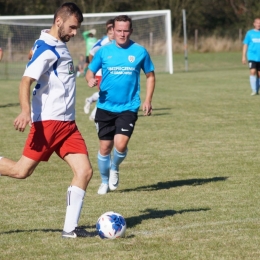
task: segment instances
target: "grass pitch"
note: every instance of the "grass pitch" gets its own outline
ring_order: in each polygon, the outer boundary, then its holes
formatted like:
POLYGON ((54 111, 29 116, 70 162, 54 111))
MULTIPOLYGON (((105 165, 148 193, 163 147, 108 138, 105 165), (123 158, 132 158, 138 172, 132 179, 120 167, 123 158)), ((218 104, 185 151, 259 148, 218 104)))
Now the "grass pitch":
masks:
MULTIPOLYGON (((90 231, 94 231, 96 221, 102 213, 112 210, 120 213, 125 217, 127 224, 126 238, 114 240, 102 240, 96 237, 83 239, 68 240, 60 239, 64 220, 66 203, 66 191, 72 177, 69 167, 54 154, 48 163, 41 163, 32 176, 25 180, 17 180, 0 177, 0 259, 143 259, 260 259, 259 213, 259 174, 259 111, 260 96, 250 96, 249 77, 248 69, 241 65, 241 53, 207 53, 205 54, 191 54, 189 58, 189 72, 184 72, 184 55, 175 55, 174 75, 158 74, 153 103, 154 109, 152 117, 144 117, 140 111, 135 130, 129 145, 129 154, 121 166, 119 189, 104 196, 96 195, 100 180, 96 161, 98 146, 98 141, 94 125, 83 112, 84 99, 93 93, 87 86, 83 78, 78 78, 77 99, 77 124, 87 143, 94 170, 94 175, 88 188, 79 224, 90 231)), ((18 81, 0 81, 1 96, 0 103, 0 120, 1 124, 0 155, 19 160, 27 133, 17 133, 12 126, 13 119, 19 114, 18 93, 18 81)), ((142 77, 142 97, 144 97, 144 77, 142 77)))

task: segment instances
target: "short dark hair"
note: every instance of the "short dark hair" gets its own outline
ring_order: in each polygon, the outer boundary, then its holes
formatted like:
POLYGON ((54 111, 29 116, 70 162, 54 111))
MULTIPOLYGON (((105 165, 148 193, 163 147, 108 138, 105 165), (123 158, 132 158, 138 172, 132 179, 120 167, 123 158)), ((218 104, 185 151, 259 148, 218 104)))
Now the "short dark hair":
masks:
POLYGON ((120 15, 114 18, 113 27, 115 26, 115 21, 120 21, 127 22, 127 20, 130 24, 130 29, 132 29, 132 20, 129 16, 125 15, 120 15))
MULTIPOLYGON (((112 25, 114 24, 114 19, 110 19, 108 21, 107 19, 106 25, 106 29, 108 25, 112 25)), ((111 26, 109 26, 109 27, 110 27, 111 26)))
POLYGON ((81 11, 77 5, 75 3, 71 2, 65 2, 57 9, 54 15, 54 19, 53 22, 54 24, 57 17, 58 16, 59 16, 64 20, 62 21, 66 21, 70 16, 74 15, 77 19, 79 23, 82 23, 83 19, 83 16, 81 11))
POLYGON ((108 33, 112 28, 113 30, 113 25, 111 25, 107 27, 106 32, 108 33))

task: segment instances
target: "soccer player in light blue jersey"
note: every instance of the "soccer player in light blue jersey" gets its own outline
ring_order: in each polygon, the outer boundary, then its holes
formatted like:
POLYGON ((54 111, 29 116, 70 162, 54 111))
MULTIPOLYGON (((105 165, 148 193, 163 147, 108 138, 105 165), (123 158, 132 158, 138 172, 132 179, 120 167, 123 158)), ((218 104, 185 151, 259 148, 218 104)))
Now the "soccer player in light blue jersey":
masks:
POLYGON ((243 42, 242 59, 242 63, 246 65, 246 61, 248 61, 248 63, 250 71, 250 85, 252 90, 252 94, 250 95, 258 95, 259 91, 260 79, 259 81, 260 75, 260 18, 256 18, 254 21, 253 26, 254 24, 254 29, 249 30, 246 34, 243 42))
POLYGON ((145 116, 151 115, 152 111, 152 104, 151 104, 155 86, 155 78, 154 67, 149 54, 144 47, 129 39, 133 31, 131 18, 125 15, 115 17, 113 26, 114 28, 114 39, 111 43, 101 47, 90 64, 86 77, 89 87, 94 87, 98 83, 94 76, 101 67, 102 71, 102 80, 100 86, 99 99, 97 103, 97 110, 95 120, 97 130, 100 143, 98 155, 98 165, 102 182, 98 190, 98 194, 105 194, 109 191, 117 189, 119 181, 119 166, 125 158, 127 154, 127 146, 134 129, 135 124, 138 118, 138 111, 141 104, 140 95, 140 73, 142 69, 146 76, 146 96, 142 106, 145 116))

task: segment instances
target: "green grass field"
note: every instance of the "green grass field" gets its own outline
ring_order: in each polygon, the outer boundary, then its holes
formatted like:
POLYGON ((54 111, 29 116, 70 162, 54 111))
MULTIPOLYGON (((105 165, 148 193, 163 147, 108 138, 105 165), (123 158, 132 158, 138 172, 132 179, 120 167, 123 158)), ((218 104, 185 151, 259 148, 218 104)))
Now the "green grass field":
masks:
MULTIPOLYGON (((93 93, 87 86, 83 78, 78 78, 77 99, 77 124, 86 140, 94 170, 94 175, 88 188, 79 224, 89 231, 94 231, 96 222, 100 214, 111 210, 121 213, 125 218, 128 226, 125 239, 102 240, 97 237, 83 239, 65 240, 61 238, 66 206, 66 191, 72 177, 69 167, 54 154, 48 163, 41 163, 32 176, 25 180, 17 180, 0 177, 0 259, 98 259, 133 259, 137 260, 150 259, 158 260, 165 259, 260 259, 260 238, 259 234, 260 220, 260 189, 260 147, 259 143, 260 135, 259 118, 260 96, 250 96, 249 73, 246 66, 241 65, 241 53, 195 53, 189 55, 189 72, 184 72, 184 63, 183 54, 175 55, 174 64, 175 74, 157 74, 157 82, 153 103, 154 109, 152 117, 144 117, 140 111, 135 131, 130 142, 127 159, 121 164, 119 189, 104 196, 96 195, 100 181, 96 159, 98 147, 98 141, 94 125, 83 112, 84 99, 93 93)), ((0 81, 1 98, 0 103, 0 119, 1 125, 0 154, 17 160, 20 156, 27 134, 14 131, 12 124, 19 111, 18 96, 18 81, 0 81)), ((142 86, 145 80, 142 75, 142 86)), ((143 86, 142 98, 145 90, 143 86)))

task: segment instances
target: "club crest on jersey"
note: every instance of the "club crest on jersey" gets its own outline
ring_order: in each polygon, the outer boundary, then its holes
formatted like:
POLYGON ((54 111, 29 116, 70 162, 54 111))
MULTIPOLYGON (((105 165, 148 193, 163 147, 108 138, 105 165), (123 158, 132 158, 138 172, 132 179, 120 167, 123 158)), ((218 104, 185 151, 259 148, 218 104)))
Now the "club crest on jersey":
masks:
POLYGON ((129 62, 133 63, 135 61, 135 57, 131 55, 129 55, 128 58, 129 62))
POLYGON ((68 68, 69 74, 74 74, 75 73, 74 68, 73 62, 69 62, 68 64, 68 68))

